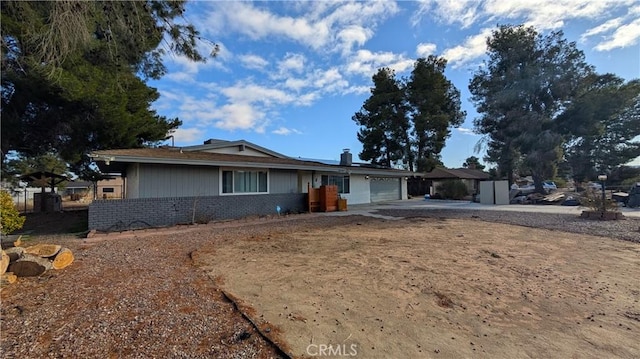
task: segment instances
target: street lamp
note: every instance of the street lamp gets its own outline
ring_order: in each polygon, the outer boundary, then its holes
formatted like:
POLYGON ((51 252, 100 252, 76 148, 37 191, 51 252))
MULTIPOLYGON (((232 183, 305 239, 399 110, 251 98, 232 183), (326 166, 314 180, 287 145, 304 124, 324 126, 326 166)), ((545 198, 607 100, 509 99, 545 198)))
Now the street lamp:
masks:
POLYGON ((603 214, 606 210, 605 201, 606 201, 605 196, 605 182, 607 179, 607 175, 605 174, 600 174, 602 175, 598 175, 598 181, 599 179, 602 183, 602 208, 603 214))

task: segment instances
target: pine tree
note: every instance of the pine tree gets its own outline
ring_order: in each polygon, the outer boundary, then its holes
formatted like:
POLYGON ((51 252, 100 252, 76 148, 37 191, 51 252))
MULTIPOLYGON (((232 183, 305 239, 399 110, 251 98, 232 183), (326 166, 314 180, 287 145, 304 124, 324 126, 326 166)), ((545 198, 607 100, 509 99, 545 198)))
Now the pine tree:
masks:
POLYGON ((460 92, 444 75, 447 62, 443 57, 430 56, 426 58, 421 58, 417 60, 406 87, 407 100, 410 107, 410 116, 412 125, 413 139, 418 172, 427 172, 441 164, 440 154, 445 145, 446 139, 450 137, 452 127, 458 127, 463 123, 466 116, 465 112, 461 110, 460 92))
POLYGON ((546 36, 539 35, 534 28, 521 26, 500 26, 487 41, 489 60, 477 70, 469 85, 477 110, 482 115, 474 121, 477 132, 486 135, 488 147, 488 160, 498 163, 499 167, 508 172, 510 183, 513 170, 520 166, 531 172, 537 191, 543 192, 542 181, 555 175, 557 166, 563 155, 562 150, 563 137, 555 129, 555 119, 561 111, 574 97, 582 79, 593 71, 585 62, 583 53, 577 49, 575 43, 570 43, 565 40, 562 32, 553 32, 546 36))
POLYGON ((363 145, 363 150, 359 155, 360 159, 369 161, 373 164, 390 167, 398 161, 404 161, 410 166, 410 161, 407 160, 407 153, 410 145, 408 135, 409 125, 406 113, 406 108, 403 89, 401 83, 396 79, 393 71, 387 68, 382 68, 372 77, 374 85, 371 89, 371 95, 364 103, 360 111, 351 118, 360 126, 357 136, 363 145))

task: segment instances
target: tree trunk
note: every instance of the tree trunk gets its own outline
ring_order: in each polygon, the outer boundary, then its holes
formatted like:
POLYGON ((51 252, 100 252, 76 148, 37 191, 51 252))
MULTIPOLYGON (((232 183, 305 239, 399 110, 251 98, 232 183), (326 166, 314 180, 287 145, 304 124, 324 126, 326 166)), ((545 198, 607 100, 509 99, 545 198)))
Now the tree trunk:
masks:
POLYGON ((0 285, 6 285, 15 283, 17 281, 17 277, 14 273, 10 272, 6 272, 0 276, 0 285))
POLYGON ((39 257, 46 258, 53 257, 63 248, 59 245, 49 244, 38 244, 25 248, 25 253, 34 255, 39 257))
POLYGON ((67 248, 62 248, 58 253, 52 262, 52 268, 57 270, 62 269, 70 265, 74 260, 74 256, 71 250, 67 248))
POLYGON ((12 272, 19 277, 37 276, 43 273, 47 270, 52 268, 51 261, 45 258, 43 258, 30 254, 24 254, 24 256, 13 263, 9 264, 9 271, 12 272))
POLYGON ((22 247, 13 247, 5 250, 3 251, 9 256, 10 260, 10 264, 16 261, 22 257, 24 253, 24 248, 22 247))
POLYGON ((547 192, 544 190, 543 183, 543 179, 541 176, 534 173, 532 176, 533 182, 534 180, 535 192, 538 193, 544 194, 547 192))
POLYGON ((10 261, 10 257, 6 254, 4 250, 1 251, 0 268, 0 275, 4 274, 6 271, 9 265, 10 261))

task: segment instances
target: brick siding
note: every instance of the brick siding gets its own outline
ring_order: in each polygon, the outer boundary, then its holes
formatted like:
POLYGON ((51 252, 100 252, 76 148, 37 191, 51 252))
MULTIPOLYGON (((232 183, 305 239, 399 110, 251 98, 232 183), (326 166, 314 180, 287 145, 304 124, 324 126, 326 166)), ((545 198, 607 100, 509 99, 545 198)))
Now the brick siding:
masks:
POLYGON ((170 226, 179 224, 202 223, 218 220, 235 219, 258 215, 270 215, 277 214, 276 206, 280 206, 282 212, 301 212, 306 211, 306 194, 302 193, 290 194, 243 195, 227 196, 156 198, 105 200, 96 200, 89 207, 89 229, 107 232, 170 226))

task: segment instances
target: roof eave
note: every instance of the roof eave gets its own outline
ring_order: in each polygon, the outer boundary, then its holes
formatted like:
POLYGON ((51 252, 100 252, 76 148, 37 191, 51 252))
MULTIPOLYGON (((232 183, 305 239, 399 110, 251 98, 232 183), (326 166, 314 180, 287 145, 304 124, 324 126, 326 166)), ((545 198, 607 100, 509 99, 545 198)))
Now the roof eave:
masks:
POLYGON ((393 169, 383 169, 356 167, 350 167, 320 164, 316 165, 303 163, 299 164, 272 163, 264 162, 240 161, 219 161, 203 160, 162 158, 135 156, 127 156, 109 155, 92 153, 90 155, 95 161, 106 162, 107 158, 111 165, 118 163, 137 163, 160 164, 174 164, 204 166, 233 167, 287 169, 296 170, 319 171, 350 174, 375 175, 385 175, 389 176, 402 177, 420 175, 413 172, 393 169))

